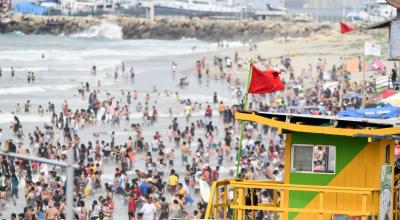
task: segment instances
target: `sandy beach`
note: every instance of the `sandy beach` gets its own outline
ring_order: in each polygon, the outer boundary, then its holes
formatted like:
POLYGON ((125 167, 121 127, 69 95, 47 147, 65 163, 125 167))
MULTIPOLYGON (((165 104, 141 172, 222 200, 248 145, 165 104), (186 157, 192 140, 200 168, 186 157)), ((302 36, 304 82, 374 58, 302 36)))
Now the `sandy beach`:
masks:
MULTIPOLYGON (((255 61, 258 56, 271 60, 272 64, 276 65, 280 63, 281 58, 290 57, 295 76, 298 76, 303 69, 308 69, 310 64, 314 67, 319 57, 326 60, 329 66, 339 63, 341 57, 345 57, 346 60, 353 60, 358 58, 358 56, 363 56, 364 41, 369 41, 378 42, 384 49, 381 51, 386 51, 387 45, 386 37, 387 31, 357 31, 353 33, 343 35, 339 33, 339 24, 336 29, 332 29, 329 33, 323 35, 319 34, 314 34, 307 38, 292 38, 290 37, 286 38, 280 37, 270 40, 247 44, 244 46, 236 48, 224 48, 214 52, 201 53, 195 56, 197 60, 201 60, 205 57, 210 65, 210 73, 213 75, 219 75, 218 67, 211 65, 214 56, 235 58, 234 57, 236 51, 245 64, 251 59, 255 61), (257 50, 251 49, 254 44, 257 45, 257 50)), ((231 74, 233 79, 238 78, 242 84, 245 83, 248 77, 248 69, 245 65, 240 69, 235 66, 226 70, 227 74, 231 74)), ((367 57, 366 60, 370 62, 375 59, 380 60, 385 63, 388 70, 394 66, 393 62, 385 61, 386 54, 383 52, 381 57, 367 57)), ((362 80, 362 73, 358 71, 351 75, 352 80, 358 82, 362 80)), ((186 74, 195 74, 195 69, 194 67, 185 71, 186 74)), ((366 78, 373 76, 373 72, 366 70, 366 78)), ((288 80, 288 74, 281 75, 288 80)))

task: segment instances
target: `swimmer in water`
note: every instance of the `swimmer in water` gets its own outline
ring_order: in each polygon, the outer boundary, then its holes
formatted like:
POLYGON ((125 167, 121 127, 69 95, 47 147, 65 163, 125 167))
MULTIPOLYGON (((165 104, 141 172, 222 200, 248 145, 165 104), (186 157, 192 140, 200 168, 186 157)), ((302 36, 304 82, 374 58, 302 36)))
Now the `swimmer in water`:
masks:
POLYGON ((97 69, 95 65, 94 65, 91 70, 91 75, 96 76, 96 73, 97 69))
POLYGON ((187 77, 184 77, 180 79, 179 87, 180 86, 181 87, 186 86, 190 83, 187 81, 187 77))
POLYGON ((175 73, 176 72, 177 64, 173 61, 171 65, 171 69, 172 73, 175 73))
POLYGON ((135 77, 135 73, 134 72, 133 67, 131 67, 130 72, 130 80, 133 81, 135 77))
POLYGON ((13 67, 11 67, 11 76, 13 79, 15 75, 15 71, 13 67))

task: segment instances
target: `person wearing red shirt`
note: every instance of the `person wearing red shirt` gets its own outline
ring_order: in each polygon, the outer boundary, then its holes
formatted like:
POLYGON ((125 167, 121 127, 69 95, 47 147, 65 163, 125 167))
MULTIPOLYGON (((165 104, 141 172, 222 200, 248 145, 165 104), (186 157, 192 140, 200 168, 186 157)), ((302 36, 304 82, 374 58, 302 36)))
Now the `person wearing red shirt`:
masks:
POLYGON ((136 202, 134 196, 131 196, 128 203, 128 216, 129 220, 133 220, 135 219, 136 207, 136 202))
POLYGON ((210 117, 211 119, 212 115, 212 110, 209 104, 206 109, 205 114, 206 117, 210 117))

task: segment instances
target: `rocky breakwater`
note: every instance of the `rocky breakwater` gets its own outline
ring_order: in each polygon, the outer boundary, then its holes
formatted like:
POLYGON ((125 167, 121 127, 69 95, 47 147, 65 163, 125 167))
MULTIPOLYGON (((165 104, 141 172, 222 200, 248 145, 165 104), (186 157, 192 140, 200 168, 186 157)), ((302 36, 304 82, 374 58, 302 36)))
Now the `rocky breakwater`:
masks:
POLYGON ((99 20, 94 18, 88 17, 78 17, 56 16, 41 16, 18 14, 9 14, 0 16, 0 33, 5 33, 17 31, 21 32, 25 34, 45 34, 58 35, 63 34, 67 35, 75 33, 86 29, 90 27, 99 23, 99 20))
POLYGON ((25 34, 50 34, 57 35, 62 34, 66 35, 78 33, 105 22, 111 22, 121 27, 122 35, 123 39, 167 39, 172 40, 184 38, 193 38, 210 41, 225 40, 260 40, 286 36, 295 37, 306 37, 315 34, 330 34, 333 28, 332 24, 326 23, 298 23, 287 21, 251 21, 253 20, 239 21, 205 20, 199 19, 178 19, 158 18, 154 21, 139 18, 110 16, 102 17, 79 17, 57 16, 41 16, 14 14, 0 16, 0 33, 19 31, 25 34))
POLYGON ((118 23, 122 26, 124 38, 133 38, 137 39, 148 38, 173 39, 180 39, 183 37, 212 41, 221 40, 260 40, 269 39, 280 36, 301 37, 306 37, 316 33, 322 34, 326 33, 330 33, 333 27, 330 23, 303 23, 272 21, 233 21, 188 19, 159 19, 155 21, 136 19, 123 19, 118 19, 118 23))

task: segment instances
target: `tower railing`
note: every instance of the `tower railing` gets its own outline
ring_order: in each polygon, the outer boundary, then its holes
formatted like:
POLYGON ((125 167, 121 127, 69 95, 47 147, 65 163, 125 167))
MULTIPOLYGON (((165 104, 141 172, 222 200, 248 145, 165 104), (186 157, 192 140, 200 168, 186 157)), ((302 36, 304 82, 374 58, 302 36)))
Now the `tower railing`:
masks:
POLYGON ((303 185, 285 184, 282 182, 278 182, 254 180, 221 180, 213 183, 210 194, 210 198, 206 212, 206 219, 234 219, 239 220, 250 219, 255 220, 261 210, 264 216, 268 214, 268 219, 282 219, 284 220, 289 219, 289 213, 304 214, 305 218, 312 216, 318 216, 312 219, 334 219, 335 216, 343 216, 359 217, 363 220, 370 219, 378 219, 379 205, 379 196, 380 190, 376 188, 335 187, 331 186, 319 186, 303 185), (307 192, 315 193, 312 206, 298 207, 289 206, 290 202, 290 198, 289 194, 293 192, 307 192), (345 196, 350 197, 354 202, 351 207, 342 207, 343 205, 336 206, 328 205, 331 201, 333 197, 337 198, 345 196), (260 195, 261 190, 269 193, 265 196, 260 195))

